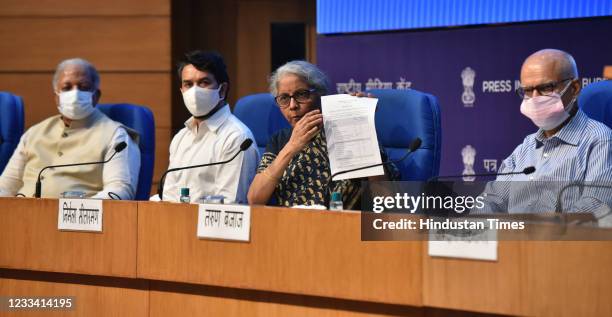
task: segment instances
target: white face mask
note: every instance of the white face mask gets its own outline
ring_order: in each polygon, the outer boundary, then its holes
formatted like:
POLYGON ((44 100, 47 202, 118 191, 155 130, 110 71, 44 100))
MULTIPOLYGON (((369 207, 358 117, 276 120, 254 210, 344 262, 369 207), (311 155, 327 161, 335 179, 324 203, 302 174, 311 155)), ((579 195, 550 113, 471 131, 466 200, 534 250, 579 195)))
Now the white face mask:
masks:
POLYGON ((186 106, 190 113, 195 117, 199 117, 207 115, 211 110, 215 108, 222 98, 220 96, 220 92, 221 86, 216 89, 203 88, 198 86, 194 86, 183 93, 183 99, 186 106))
POLYGON ((560 125, 568 119, 575 103, 576 97, 567 106, 563 106, 562 97, 571 85, 568 85, 560 94, 555 92, 548 96, 537 96, 523 100, 520 109, 521 113, 530 118, 535 125, 542 129, 547 131, 552 130, 560 125))
POLYGON ((59 98, 59 104, 58 109, 61 114, 68 119, 77 120, 83 119, 90 115, 94 111, 93 102, 93 92, 87 91, 82 91, 77 89, 73 89, 73 90, 61 92, 58 94, 59 98))

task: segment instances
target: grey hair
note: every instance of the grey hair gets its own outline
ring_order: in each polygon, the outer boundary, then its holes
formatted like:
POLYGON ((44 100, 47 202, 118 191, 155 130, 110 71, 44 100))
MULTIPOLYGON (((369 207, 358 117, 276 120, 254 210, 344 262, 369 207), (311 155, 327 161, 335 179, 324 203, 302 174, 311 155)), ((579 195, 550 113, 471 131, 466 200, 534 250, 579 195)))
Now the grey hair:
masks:
POLYGON ((274 96, 278 96, 278 83, 285 75, 294 75, 304 80, 309 87, 314 89, 321 96, 328 94, 329 81, 328 77, 316 66, 306 61, 297 60, 295 61, 291 61, 281 66, 271 74, 269 81, 269 87, 270 93, 274 96))
POLYGON ((81 58, 72 58, 61 61, 56 68, 53 78, 52 82, 52 86, 55 91, 61 72, 62 73, 66 67, 74 65, 82 66, 86 71, 92 83, 95 90, 99 89, 100 79, 99 74, 95 66, 86 60, 81 58))

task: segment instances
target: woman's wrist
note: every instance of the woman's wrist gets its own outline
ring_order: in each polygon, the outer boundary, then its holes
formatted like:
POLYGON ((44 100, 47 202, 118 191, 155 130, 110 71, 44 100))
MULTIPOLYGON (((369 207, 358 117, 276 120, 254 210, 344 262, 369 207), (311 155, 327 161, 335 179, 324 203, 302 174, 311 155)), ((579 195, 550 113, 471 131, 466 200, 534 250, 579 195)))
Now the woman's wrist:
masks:
POLYGON ((294 144, 290 142, 288 142, 279 153, 279 156, 283 158, 287 158, 290 160, 298 153, 302 150, 294 144))
POLYGON ((270 173, 269 168, 265 168, 261 173, 263 175, 270 180, 271 180, 277 183, 279 182, 280 178, 275 176, 270 173))

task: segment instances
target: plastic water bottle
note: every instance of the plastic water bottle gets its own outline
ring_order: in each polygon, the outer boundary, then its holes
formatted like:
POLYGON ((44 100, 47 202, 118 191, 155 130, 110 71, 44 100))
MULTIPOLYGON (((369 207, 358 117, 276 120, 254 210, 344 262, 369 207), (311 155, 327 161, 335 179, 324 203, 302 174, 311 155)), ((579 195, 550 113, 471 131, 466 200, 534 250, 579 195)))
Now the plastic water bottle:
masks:
POLYGON ((185 203, 190 203, 190 199, 189 188, 181 188, 180 191, 180 202, 185 203))
POLYGON ((329 210, 343 210, 343 206, 342 197, 340 192, 333 192, 331 195, 331 199, 329 205, 329 210))

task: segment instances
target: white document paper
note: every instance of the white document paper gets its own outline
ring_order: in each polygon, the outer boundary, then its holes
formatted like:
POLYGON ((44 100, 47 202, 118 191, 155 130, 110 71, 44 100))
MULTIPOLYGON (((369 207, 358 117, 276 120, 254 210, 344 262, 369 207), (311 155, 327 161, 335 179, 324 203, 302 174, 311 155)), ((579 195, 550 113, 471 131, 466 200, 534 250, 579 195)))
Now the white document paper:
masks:
MULTIPOLYGON (((345 94, 321 96, 322 109, 330 166, 332 175, 338 172, 382 163, 375 127, 375 111, 378 98, 357 97, 345 94)), ((359 178, 385 174, 382 166, 378 166, 335 176, 332 180, 359 178)))
POLYGON ((429 256, 438 257, 459 258, 492 261, 497 261, 498 257, 498 251, 497 231, 493 229, 486 229, 485 231, 471 237, 458 237, 448 234, 440 234, 436 237, 437 241, 429 241, 428 246, 428 252, 429 256))
POLYGON ((199 204, 197 231, 197 238, 243 241, 250 241, 250 215, 251 213, 250 206, 242 205, 208 204, 199 204))
POLYGON ((103 216, 103 204, 102 200, 96 199, 59 199, 58 224, 58 230, 84 231, 97 232, 102 232, 103 216))

